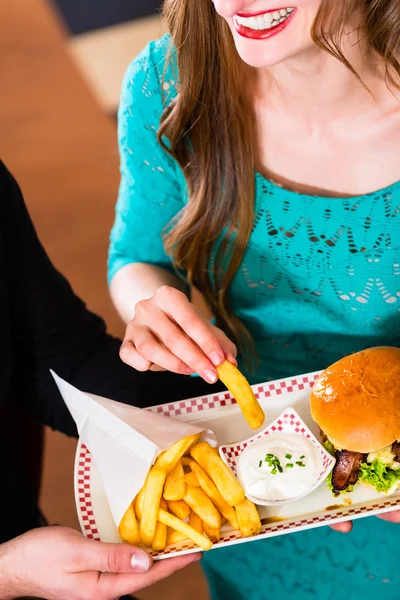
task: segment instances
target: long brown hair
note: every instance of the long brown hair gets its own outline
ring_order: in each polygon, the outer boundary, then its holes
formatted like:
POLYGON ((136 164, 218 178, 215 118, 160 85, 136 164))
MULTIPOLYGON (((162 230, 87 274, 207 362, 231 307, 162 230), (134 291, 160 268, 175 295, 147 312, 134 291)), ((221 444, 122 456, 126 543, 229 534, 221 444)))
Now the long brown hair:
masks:
MULTIPOLYGON (((243 63, 237 52, 227 23, 216 13, 212 0, 165 0, 163 10, 171 35, 171 53, 176 53, 180 84, 178 98, 164 111, 159 132, 159 140, 182 168, 188 187, 188 204, 166 231, 164 239, 166 250, 170 253, 177 268, 186 271, 189 283, 200 289, 221 327, 243 347, 251 341, 249 334, 231 310, 229 299, 229 286, 240 265, 253 227, 254 213, 254 173, 256 161, 254 117, 250 98, 246 97, 242 84, 243 80, 252 76, 252 69, 243 63)), ((341 44, 346 25, 353 21, 356 4, 361 18, 360 36, 384 60, 388 82, 397 85, 400 68, 400 2, 396 0, 324 0, 312 28, 312 39, 357 74, 344 55, 341 44)))

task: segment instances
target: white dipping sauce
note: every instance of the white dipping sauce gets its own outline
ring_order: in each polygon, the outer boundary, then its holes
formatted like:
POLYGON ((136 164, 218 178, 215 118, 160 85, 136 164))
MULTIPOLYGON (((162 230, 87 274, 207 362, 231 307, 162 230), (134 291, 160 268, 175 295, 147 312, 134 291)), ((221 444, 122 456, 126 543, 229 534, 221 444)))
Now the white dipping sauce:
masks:
POLYGON ((319 476, 321 469, 321 460, 319 452, 312 442, 303 436, 292 433, 280 433, 278 434, 270 434, 255 442, 245 449, 239 457, 237 465, 237 476, 239 481, 244 488, 246 494, 263 501, 289 500, 305 494, 312 488, 319 476))

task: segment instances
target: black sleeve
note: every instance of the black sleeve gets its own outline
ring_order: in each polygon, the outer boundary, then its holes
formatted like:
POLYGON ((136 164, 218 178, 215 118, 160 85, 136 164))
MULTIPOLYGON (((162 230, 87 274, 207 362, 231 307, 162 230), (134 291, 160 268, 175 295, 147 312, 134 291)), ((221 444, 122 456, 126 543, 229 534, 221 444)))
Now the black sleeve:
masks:
POLYGON ((123 364, 119 358, 120 341, 107 334, 104 322, 97 316, 87 310, 83 302, 75 295, 68 282, 52 265, 38 238, 28 213, 19 186, 0 162, 0 180, 2 204, 1 225, 6 255, 7 281, 10 302, 12 339, 15 350, 13 388, 17 388, 17 395, 36 412, 42 422, 70 435, 76 435, 75 425, 49 373, 50 368, 73 385, 85 391, 104 396, 130 404, 142 407, 210 393, 220 388, 206 385, 202 380, 168 373, 140 373, 123 364))

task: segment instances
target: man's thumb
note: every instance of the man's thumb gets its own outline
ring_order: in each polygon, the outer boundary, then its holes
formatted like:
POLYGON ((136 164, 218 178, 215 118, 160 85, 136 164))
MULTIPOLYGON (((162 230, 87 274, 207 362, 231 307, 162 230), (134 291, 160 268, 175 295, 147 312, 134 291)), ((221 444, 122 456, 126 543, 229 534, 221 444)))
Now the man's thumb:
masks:
POLYGON ((141 573, 148 571, 152 564, 152 560, 147 552, 139 548, 125 544, 116 544, 97 542, 92 542, 95 552, 91 561, 92 569, 103 572, 114 573, 132 573, 136 572, 141 573))

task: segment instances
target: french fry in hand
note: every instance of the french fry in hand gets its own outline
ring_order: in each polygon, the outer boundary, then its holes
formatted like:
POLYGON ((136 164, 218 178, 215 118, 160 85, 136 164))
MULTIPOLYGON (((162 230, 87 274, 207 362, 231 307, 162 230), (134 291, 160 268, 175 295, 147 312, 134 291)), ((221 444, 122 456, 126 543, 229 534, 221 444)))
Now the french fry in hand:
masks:
MULTIPOLYGON (((167 544, 167 526, 161 522, 157 521, 156 529, 154 537, 152 544, 152 549, 155 551, 160 551, 164 550, 167 544)), ((167 504, 165 500, 161 497, 160 504, 160 508, 167 511, 167 504)))
POLYGON ((187 518, 189 516, 190 512, 190 508, 184 500, 181 500, 177 501, 169 501, 167 502, 169 510, 172 513, 180 519, 183 520, 187 518))
POLYGON ((125 542, 134 545, 139 545, 141 542, 138 523, 135 514, 133 503, 131 503, 120 522, 118 529, 121 539, 125 542))
POLYGON ((165 500, 170 501, 174 501, 181 500, 185 493, 186 486, 184 478, 185 474, 184 475, 183 465, 180 459, 175 466, 170 472, 167 477, 165 482, 163 496, 165 500))
POLYGON ((158 516, 158 520, 169 527, 184 534, 196 544, 204 550, 209 550, 212 546, 212 542, 205 536, 201 534, 194 529, 189 525, 176 517, 161 509, 160 508, 158 516))
POLYGON ((166 471, 168 475, 182 457, 200 438, 200 434, 195 434, 197 435, 188 436, 179 440, 172 445, 169 449, 165 451, 160 454, 156 461, 155 466, 166 471))
POLYGON ((203 525, 202 521, 198 515, 191 510, 189 517, 189 525, 194 529, 200 533, 202 534, 203 532, 203 525))
POLYGON ((191 455, 211 479, 228 505, 233 506, 240 504, 244 501, 245 497, 243 488, 228 467, 219 456, 207 442, 201 442, 191 448, 191 455))
POLYGON ((259 534, 261 530, 261 523, 259 515, 256 507, 254 503, 247 499, 236 507, 235 506, 237 514, 240 530, 243 537, 250 537, 259 534))
POLYGON ((145 486, 146 489, 139 530, 141 539, 146 546, 151 547, 155 535, 157 523, 157 518, 164 485, 166 477, 166 472, 162 469, 155 467, 153 467, 149 472, 145 486))
POLYGON ((213 543, 215 543, 219 542, 221 535, 220 528, 215 528, 211 527, 205 522, 203 522, 203 526, 204 532, 209 538, 213 543))
POLYGON ((193 472, 191 472, 184 475, 184 479, 187 484, 195 487, 199 487, 199 483, 196 476, 193 472))
MULTIPOLYGON (((189 539, 186 535, 178 531, 173 530, 169 530, 167 534, 167 544, 170 545, 178 543, 189 539)), ((165 524, 164 527, 166 527, 165 524)))
POLYGON ((187 486, 186 495, 185 493, 184 499, 187 504, 200 518, 203 522, 208 524, 212 529, 220 529, 221 525, 221 518, 220 514, 208 496, 199 487, 187 486))
POLYGON ((221 513, 234 529, 239 530, 239 525, 235 509, 226 502, 211 479, 199 465, 193 460, 190 465, 192 472, 195 476, 201 488, 208 496, 221 513))
POLYGON ((245 418, 252 429, 259 429, 263 424, 265 419, 265 415, 250 386, 247 380, 233 364, 228 361, 224 361, 220 366, 216 367, 219 378, 225 385, 237 402, 245 418))

